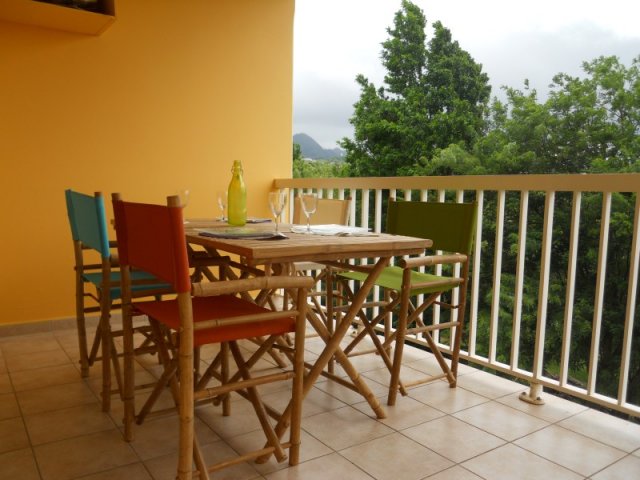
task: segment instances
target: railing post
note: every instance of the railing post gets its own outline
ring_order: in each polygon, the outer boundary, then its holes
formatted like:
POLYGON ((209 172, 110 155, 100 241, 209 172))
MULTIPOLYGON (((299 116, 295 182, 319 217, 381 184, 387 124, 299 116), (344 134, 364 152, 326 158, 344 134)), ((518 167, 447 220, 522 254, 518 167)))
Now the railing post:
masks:
POLYGON ((538 383, 531 382, 530 385, 529 392, 522 392, 519 397, 521 400, 531 404, 538 405, 542 405, 545 403, 542 397, 543 388, 542 384, 538 383))

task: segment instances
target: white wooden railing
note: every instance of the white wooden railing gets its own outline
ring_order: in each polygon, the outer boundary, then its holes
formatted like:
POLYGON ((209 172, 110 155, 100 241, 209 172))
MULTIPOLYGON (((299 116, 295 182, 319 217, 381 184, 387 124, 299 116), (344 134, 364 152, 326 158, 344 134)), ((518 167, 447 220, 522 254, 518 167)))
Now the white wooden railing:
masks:
MULTIPOLYGON (((640 337, 634 325, 637 312, 638 266, 640 249, 640 174, 612 174, 608 175, 524 175, 488 176, 274 179, 274 188, 288 188, 291 196, 302 190, 315 191, 326 198, 343 198, 347 195, 353 199, 350 224, 383 231, 383 202, 389 195, 407 199, 427 201, 476 201, 479 207, 473 258, 464 347, 461 357, 471 363, 515 377, 529 383, 531 388, 526 397, 536 400, 542 386, 634 416, 640 416, 639 394, 628 390, 639 381, 630 377, 640 373, 629 369, 640 362, 640 337), (580 350, 572 341, 578 317, 575 300, 585 285, 576 285, 577 271, 593 262, 597 265, 591 287, 595 293, 588 306, 591 341, 583 362, 586 372, 581 380, 572 379, 571 359, 580 350), (618 392, 601 393, 598 388, 599 367, 603 361, 600 348, 603 341, 603 319, 616 291, 624 304, 613 328, 606 335, 617 332, 620 349, 617 359, 618 392), (610 232, 611 215, 626 215, 616 210, 613 200, 620 196, 633 205, 627 219, 627 244, 612 251, 610 240, 613 233, 619 238, 619 232, 610 232), (552 298, 556 309, 562 308, 562 331, 560 345, 547 345, 548 310, 552 298), (625 264, 624 285, 611 286, 607 268, 612 259, 625 264), (588 251, 580 232, 590 228, 599 229, 596 258, 585 257, 588 251), (529 342, 522 338, 526 308, 531 310, 526 318, 535 318, 534 336, 529 342), (507 311, 510 318, 506 330, 510 338, 508 354, 499 350, 507 311), (531 285, 531 271, 536 274, 534 291, 538 306, 534 308, 524 302, 531 285), (560 232, 553 221, 560 216, 567 217, 568 229, 560 232), (506 240, 510 246, 511 271, 504 272, 506 240), (562 278, 564 292, 560 292, 551 277, 562 278), (551 368, 544 360, 556 356, 559 362, 551 368), (594 217, 594 198, 597 204, 596 223, 584 225, 594 217), (555 261, 558 257, 567 258, 560 269, 555 261), (564 251, 558 251, 557 243, 567 243, 564 251), (540 219, 541 225, 531 225, 532 218, 540 219), (504 284, 507 272, 513 285, 504 284), (521 351, 526 349, 529 353, 525 362, 521 351), (536 258, 535 266, 531 266, 531 256, 536 258), (633 403, 629 401, 631 392, 635 394, 633 403), (550 294, 550 284, 556 290, 550 294)), ((581 296, 580 314, 584 331, 585 305, 581 296)), ((438 346, 446 353, 450 348, 445 338, 438 346)))

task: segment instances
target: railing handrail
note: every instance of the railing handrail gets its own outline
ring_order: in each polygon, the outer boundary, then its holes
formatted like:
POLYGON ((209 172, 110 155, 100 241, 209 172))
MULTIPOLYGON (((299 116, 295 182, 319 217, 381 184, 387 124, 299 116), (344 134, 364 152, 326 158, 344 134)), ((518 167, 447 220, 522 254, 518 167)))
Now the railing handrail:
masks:
POLYGON ((613 173, 611 174, 545 174, 523 175, 485 175, 386 177, 351 177, 319 178, 283 178, 275 179, 273 184, 274 188, 294 188, 377 189, 426 189, 467 190, 544 191, 548 190, 563 191, 601 192, 605 191, 628 192, 640 193, 640 173, 613 173))

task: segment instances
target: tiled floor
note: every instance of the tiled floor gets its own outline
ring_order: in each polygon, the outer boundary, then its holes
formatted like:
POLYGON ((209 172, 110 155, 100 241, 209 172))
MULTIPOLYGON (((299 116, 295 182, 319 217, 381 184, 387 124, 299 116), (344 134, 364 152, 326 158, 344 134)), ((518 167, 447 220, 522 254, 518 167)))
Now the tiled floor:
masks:
MULTIPOLYGON (((540 478, 609 480, 640 478, 640 426, 547 394, 545 406, 533 406, 517 400, 523 386, 465 366, 455 390, 440 381, 411 390, 409 397, 399 398, 396 407, 387 408, 388 418, 377 421, 363 399, 336 383, 320 380, 305 401, 301 463, 294 468, 272 462, 263 465, 245 464, 221 471, 213 478, 282 480, 349 479, 409 480, 536 479, 540 478)), ((98 399, 99 367, 93 367, 90 380, 81 381, 78 368, 75 329, 0 337, 0 479, 40 480, 173 479, 176 465, 176 415, 152 419, 135 428, 136 438, 131 444, 124 442, 119 429, 123 410, 115 396, 111 414, 101 413, 98 399)), ((222 417, 214 406, 198 409, 197 429, 207 457, 222 458, 263 442, 261 431, 246 401, 234 400, 232 417, 222 417)), ((362 356, 353 360, 376 394, 384 400, 386 375, 375 356, 362 356)), ((410 350, 405 375, 433 372, 435 363, 427 354, 410 350)), ((288 395, 287 386, 271 388, 264 396, 274 406, 282 405, 288 395)), ((149 378, 158 368, 152 358, 140 359, 138 376, 149 378)), ((319 339, 308 339, 307 347, 310 357, 319 351, 319 339)))

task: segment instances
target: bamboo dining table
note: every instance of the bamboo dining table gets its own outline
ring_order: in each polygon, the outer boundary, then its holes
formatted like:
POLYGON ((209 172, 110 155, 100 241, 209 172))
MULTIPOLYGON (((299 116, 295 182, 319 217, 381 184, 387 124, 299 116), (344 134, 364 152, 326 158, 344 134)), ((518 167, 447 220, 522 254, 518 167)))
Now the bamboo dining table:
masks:
MULTIPOLYGON (((240 263, 251 269, 263 268, 266 275, 271 271, 280 272, 294 272, 289 266, 299 261, 329 264, 335 266, 345 265, 345 269, 355 267, 347 261, 354 259, 368 259, 373 262, 367 266, 368 276, 349 306, 348 310, 341 317, 331 333, 314 314, 308 315, 309 321, 325 343, 323 350, 311 367, 304 379, 303 396, 306 396, 331 359, 335 357, 352 382, 351 388, 361 394, 367 401, 378 418, 385 418, 386 414, 375 396, 340 348, 340 344, 373 286, 375 281, 392 257, 422 253, 431 246, 432 240, 385 234, 357 235, 324 235, 289 233, 286 224, 283 230, 288 238, 277 240, 226 238, 204 236, 196 223, 187 222, 186 229, 187 242, 191 245, 198 245, 214 257, 224 254, 238 255, 240 263)), ((249 227, 258 231, 273 231, 273 224, 262 224, 249 227)), ((226 224, 218 223, 206 228, 212 231, 217 227, 228 228, 226 224)), ((277 425, 276 432, 281 436, 287 425, 277 425)))

